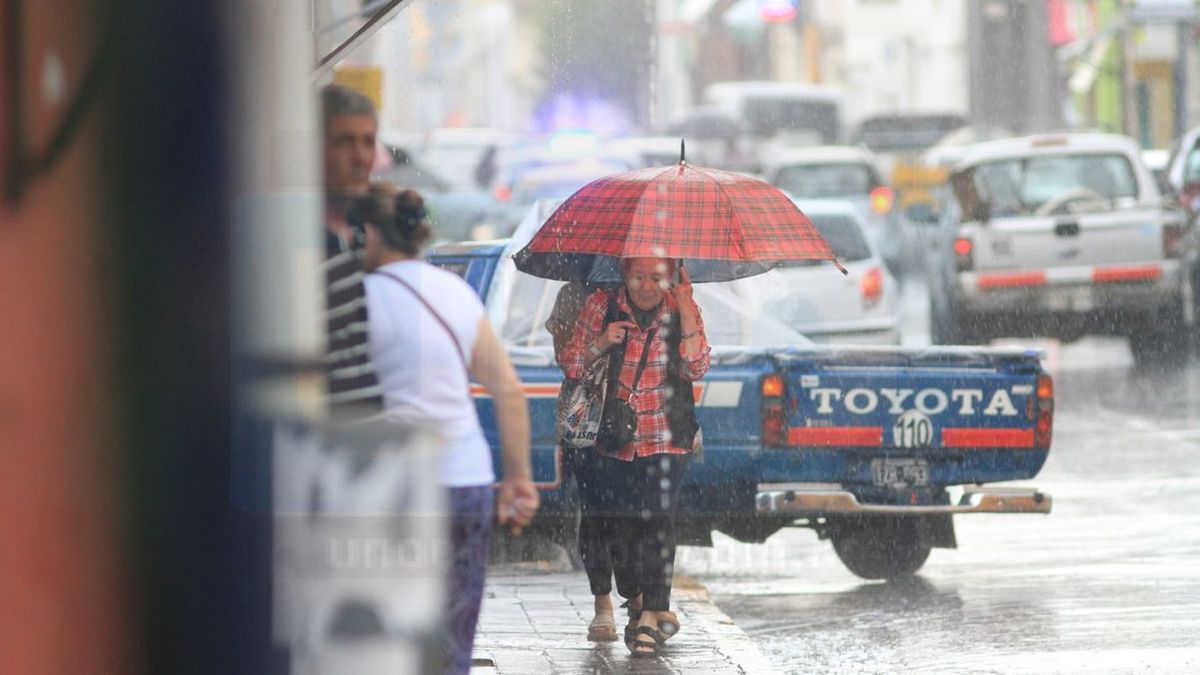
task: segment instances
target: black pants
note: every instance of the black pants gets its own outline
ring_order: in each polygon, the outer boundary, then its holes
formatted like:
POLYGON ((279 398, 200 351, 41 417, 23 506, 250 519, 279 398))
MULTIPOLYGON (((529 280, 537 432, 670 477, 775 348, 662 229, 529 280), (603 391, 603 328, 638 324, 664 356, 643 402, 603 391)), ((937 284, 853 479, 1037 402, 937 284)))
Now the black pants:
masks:
POLYGON ((581 503, 580 550, 593 595, 609 594, 615 576, 618 594, 627 599, 644 593, 643 608, 654 611, 668 610, 675 557, 674 520, 682 479, 690 460, 688 455, 656 455, 627 462, 604 457, 588 451, 577 463, 581 503))

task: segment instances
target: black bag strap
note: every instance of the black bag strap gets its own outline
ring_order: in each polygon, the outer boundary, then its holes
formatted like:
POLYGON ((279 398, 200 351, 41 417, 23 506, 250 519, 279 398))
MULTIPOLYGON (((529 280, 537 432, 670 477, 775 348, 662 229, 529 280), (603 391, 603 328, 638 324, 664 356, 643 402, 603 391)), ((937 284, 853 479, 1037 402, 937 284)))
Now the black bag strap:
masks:
MULTIPOLYGON (((628 336, 622 345, 619 353, 613 353, 610 357, 609 388, 610 396, 615 397, 619 382, 619 373, 624 364, 624 355, 628 340, 628 336)), ((657 326, 647 333, 637 368, 630 389, 631 396, 636 390, 647 362, 650 349, 650 343, 657 331, 657 326)), ((617 297, 620 291, 608 291, 608 306, 605 319, 605 326, 614 321, 619 319, 622 313, 619 309, 617 303, 617 297)))
MULTIPOLYGON (((606 388, 607 398, 615 397, 617 393, 620 371, 623 366, 625 347, 623 343, 619 350, 613 349, 609 351, 608 374, 606 388)), ((604 327, 614 321, 619 319, 621 313, 617 303, 617 296, 620 290, 607 290, 606 292, 608 302, 605 316, 604 327)))
POLYGON ((371 274, 377 274, 391 279, 410 291, 443 328, 448 334, 458 354, 466 372, 470 371, 469 361, 466 358, 463 350, 455 334, 449 325, 425 298, 411 285, 399 277, 388 272, 376 270, 371 274))
POLYGON ((630 388, 631 393, 636 391, 639 382, 647 363, 650 346, 652 340, 657 331, 657 326, 647 333, 640 358, 633 381, 630 388))

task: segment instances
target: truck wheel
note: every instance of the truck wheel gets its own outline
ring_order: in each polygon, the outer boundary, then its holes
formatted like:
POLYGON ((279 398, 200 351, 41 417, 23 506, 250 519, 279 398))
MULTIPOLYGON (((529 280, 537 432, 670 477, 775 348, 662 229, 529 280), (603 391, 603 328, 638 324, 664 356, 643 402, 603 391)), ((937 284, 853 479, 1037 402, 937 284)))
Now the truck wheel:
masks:
POLYGON ((982 341, 978 325, 979 321, 976 317, 954 312, 948 309, 943 309, 935 306, 932 313, 931 340, 935 345, 964 345, 975 344, 982 341))
POLYGON ((1185 362, 1191 352, 1192 340, 1191 333, 1185 323, 1181 311, 1153 315, 1129 335, 1130 348, 1135 361, 1139 365, 1153 365, 1157 364, 1170 365, 1185 362))
POLYGON ((916 518, 874 517, 843 525, 835 530, 831 536, 835 551, 842 562, 853 574, 865 579, 894 579, 910 576, 920 569, 930 554, 932 546, 921 539, 916 518))
POLYGON ((957 330, 953 323, 953 317, 935 301, 932 306, 931 317, 930 335, 932 343, 936 345, 952 345, 958 343, 957 330))

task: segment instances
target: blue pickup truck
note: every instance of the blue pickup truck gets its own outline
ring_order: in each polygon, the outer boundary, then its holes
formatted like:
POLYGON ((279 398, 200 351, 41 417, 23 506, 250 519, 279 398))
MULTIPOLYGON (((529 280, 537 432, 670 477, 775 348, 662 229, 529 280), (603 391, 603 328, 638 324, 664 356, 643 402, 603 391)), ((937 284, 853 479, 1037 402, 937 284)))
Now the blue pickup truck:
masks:
MULTIPOLYGON (((1053 426, 1053 384, 1041 366, 1040 353, 1026 349, 941 347, 927 349, 817 346, 774 320, 733 282, 695 286, 713 352, 712 369, 694 388, 697 416, 703 435, 703 454, 695 458, 684 484, 678 526, 680 544, 710 545, 713 529, 745 542, 761 542, 785 526, 809 527, 832 542, 837 555, 852 572, 868 580, 911 575, 923 565, 932 547, 956 547, 952 516, 979 513, 1049 513, 1051 497, 1031 488, 996 488, 985 484, 1034 478, 1048 457, 1053 426)), ((534 477, 544 492, 539 520, 544 532, 571 533, 576 506, 570 468, 555 440, 554 408, 562 376, 554 361, 550 338, 543 326, 561 284, 517 272, 510 255, 524 243, 516 235, 510 240, 439 246, 430 253, 430 262, 456 273, 477 289, 520 374, 531 406, 534 477)), ((475 391, 482 421, 493 447, 498 447, 493 406, 480 387, 475 391)))

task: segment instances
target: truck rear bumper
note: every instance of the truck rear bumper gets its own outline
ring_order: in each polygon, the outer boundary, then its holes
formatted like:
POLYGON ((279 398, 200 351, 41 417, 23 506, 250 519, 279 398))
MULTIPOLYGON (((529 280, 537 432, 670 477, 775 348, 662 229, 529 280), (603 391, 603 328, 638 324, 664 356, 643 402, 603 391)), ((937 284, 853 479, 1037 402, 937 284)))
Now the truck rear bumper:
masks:
POLYGON ((1122 267, 1067 267, 1025 272, 964 272, 957 274, 959 303, 964 310, 975 313, 1087 313, 1106 310, 1141 310, 1180 306, 1183 300, 1182 271, 1178 261, 1170 259, 1145 264, 1122 267), (1135 278, 1139 272, 1149 273, 1146 279, 1135 278), (1121 278, 1121 274, 1136 275, 1127 279, 1121 278))
POLYGON ((917 506, 870 504, 861 503, 851 492, 825 485, 797 485, 789 488, 759 489, 756 499, 756 511, 761 514, 794 514, 800 516, 851 515, 928 515, 986 513, 1034 513, 1049 514, 1053 498, 1033 488, 971 488, 964 491, 957 504, 917 506))

